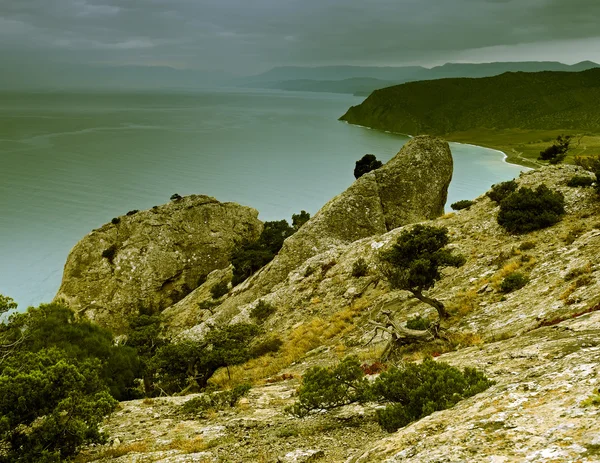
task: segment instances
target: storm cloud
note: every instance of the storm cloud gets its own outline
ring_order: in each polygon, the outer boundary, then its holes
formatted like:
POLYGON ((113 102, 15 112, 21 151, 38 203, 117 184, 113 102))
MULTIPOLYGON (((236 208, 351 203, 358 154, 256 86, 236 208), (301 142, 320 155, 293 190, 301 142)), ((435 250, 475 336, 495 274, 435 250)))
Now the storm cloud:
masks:
POLYGON ((19 57, 54 60, 65 63, 125 65, 164 65, 187 69, 215 70, 246 74, 262 71, 277 65, 367 64, 371 65, 438 64, 450 61, 477 61, 551 59, 571 63, 583 59, 600 60, 600 34, 597 24, 600 13, 600 2, 594 0, 237 0, 0 0, 0 58, 18 63, 19 57))

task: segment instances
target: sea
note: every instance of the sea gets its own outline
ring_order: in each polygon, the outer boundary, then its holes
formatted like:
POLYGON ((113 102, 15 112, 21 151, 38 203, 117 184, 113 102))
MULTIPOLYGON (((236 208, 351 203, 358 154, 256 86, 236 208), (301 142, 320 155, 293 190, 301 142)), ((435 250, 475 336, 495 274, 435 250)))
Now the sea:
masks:
MULTIPOLYGON (((257 208, 261 221, 290 219, 292 214, 304 210, 313 215, 331 198, 346 189, 354 180, 353 173, 355 161, 369 152, 384 162, 393 157, 410 137, 346 124, 337 120, 350 106, 359 104, 363 100, 352 95, 248 89, 209 89, 200 91, 145 91, 0 93, 0 292, 18 302, 20 311, 52 300, 60 285, 63 267, 71 248, 91 230, 133 209, 145 209, 168 202, 171 195, 203 194, 257 208)), ((471 145, 451 144, 455 167, 447 205, 461 199, 472 199, 484 193, 492 184, 514 178, 523 168, 505 163, 503 153, 471 145)))

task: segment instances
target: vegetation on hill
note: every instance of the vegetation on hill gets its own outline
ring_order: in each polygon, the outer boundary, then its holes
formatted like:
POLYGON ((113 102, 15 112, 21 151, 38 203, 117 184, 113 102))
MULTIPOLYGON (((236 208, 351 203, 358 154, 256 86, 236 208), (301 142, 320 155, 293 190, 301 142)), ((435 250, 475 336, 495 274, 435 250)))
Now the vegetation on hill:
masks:
MULTIPOLYGON (((523 152, 530 144, 536 144, 526 155, 535 160, 540 150, 535 151, 539 140, 551 140, 565 132, 582 135, 598 134, 600 125, 600 68, 575 73, 566 72, 506 73, 498 76, 475 79, 469 78, 458 78, 413 82, 374 91, 362 104, 350 108, 341 120, 374 128, 413 135, 424 134, 440 135, 449 140, 466 141, 505 150, 510 157, 513 149, 523 152)), ((580 148, 600 146, 600 140, 590 139, 579 140, 580 148)), ((574 149, 574 155, 583 153, 574 149)))
POLYGON ((274 258, 282 247, 284 240, 293 234, 305 223, 310 219, 310 214, 303 210, 300 213, 292 215, 292 227, 286 220, 272 221, 268 221, 264 223, 264 227, 262 233, 257 241, 244 243, 232 252, 231 261, 234 267, 232 282, 233 286, 238 285, 267 264, 274 258))
POLYGON ((354 172, 354 177, 357 179, 369 172, 376 169, 380 168, 383 164, 381 161, 377 160, 375 155, 371 154, 365 154, 360 160, 356 161, 354 172))
MULTIPOLYGON (((105 436, 98 430, 104 416, 111 412, 116 403, 115 398, 124 399, 130 397, 138 366, 135 351, 131 348, 114 345, 112 334, 88 321, 77 320, 70 310, 56 303, 29 309, 26 313, 13 314, 7 322, 0 325, 0 462, 45 463, 60 462, 77 453, 83 444, 103 442, 105 436)), ((0 297, 1 309, 15 305, 8 298, 0 297)))
POLYGON ((450 317, 441 301, 425 296, 423 292, 432 288, 441 277, 441 270, 445 267, 459 267, 465 263, 465 257, 454 254, 446 247, 449 242, 448 229, 417 224, 412 229, 403 231, 392 248, 382 253, 380 270, 393 288, 409 291, 419 300, 435 308, 441 320, 450 317))
POLYGON ((372 383, 366 379, 364 369, 356 357, 346 357, 335 367, 331 369, 318 366, 309 369, 304 376, 301 386, 298 391, 298 401, 287 410, 297 416, 304 416, 313 410, 330 409, 356 402, 374 401, 387 404, 386 408, 378 410, 377 417, 379 423, 387 432, 392 432, 434 412, 450 408, 461 400, 483 391, 493 384, 483 373, 471 368, 466 368, 462 371, 447 364, 426 359, 420 364, 409 363, 400 368, 392 367, 383 373, 372 383))

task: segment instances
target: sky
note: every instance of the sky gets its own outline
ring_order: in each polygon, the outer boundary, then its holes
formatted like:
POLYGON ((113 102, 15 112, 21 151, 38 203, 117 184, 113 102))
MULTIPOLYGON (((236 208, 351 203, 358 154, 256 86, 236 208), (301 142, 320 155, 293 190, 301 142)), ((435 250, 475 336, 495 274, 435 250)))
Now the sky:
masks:
POLYGON ((600 62, 600 1, 596 0, 0 0, 0 59, 5 68, 30 70, 41 63, 57 63, 61 66, 118 65, 164 66, 247 75, 262 72, 279 65, 324 65, 341 64, 395 66, 419 64, 429 67, 449 62, 470 62, 552 60, 570 64, 585 60, 600 62))

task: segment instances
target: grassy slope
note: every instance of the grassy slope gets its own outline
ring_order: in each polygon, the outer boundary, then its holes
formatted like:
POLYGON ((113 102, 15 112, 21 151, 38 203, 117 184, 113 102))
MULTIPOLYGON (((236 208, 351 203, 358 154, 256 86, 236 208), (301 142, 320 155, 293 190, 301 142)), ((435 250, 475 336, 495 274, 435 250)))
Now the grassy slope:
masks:
POLYGON ((561 133, 577 136, 567 163, 577 155, 600 154, 600 68, 577 73, 555 72, 525 73, 506 73, 499 76, 477 79, 461 78, 414 82, 374 91, 361 105, 350 108, 341 119, 353 123, 380 129, 415 135, 420 134, 438 135, 452 141, 466 142, 499 149, 507 153, 511 162, 532 165, 541 150, 548 146, 561 133))

